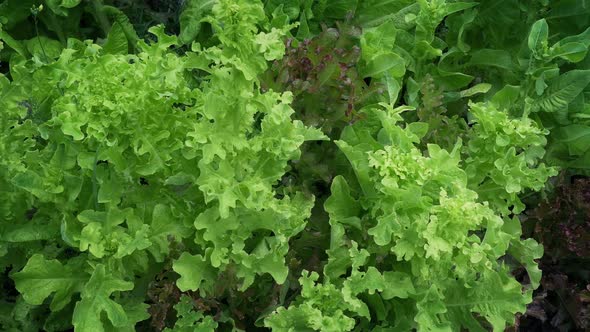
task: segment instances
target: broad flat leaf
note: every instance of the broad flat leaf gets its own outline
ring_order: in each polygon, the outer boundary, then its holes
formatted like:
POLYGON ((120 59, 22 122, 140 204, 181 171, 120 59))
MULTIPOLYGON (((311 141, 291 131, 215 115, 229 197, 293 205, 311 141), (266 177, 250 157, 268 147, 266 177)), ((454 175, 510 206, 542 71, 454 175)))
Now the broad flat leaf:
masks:
POLYGON ((216 1, 217 0, 188 0, 185 5, 185 8, 180 15, 179 19, 180 27, 179 41, 183 44, 188 44, 195 40, 199 33, 201 28, 203 18, 208 15, 216 1))
POLYGON ((397 28, 405 29, 408 25, 404 17, 409 14, 417 14, 420 9, 420 5, 414 0, 364 0, 359 2, 360 7, 357 11, 355 16, 359 24, 364 27, 372 27, 377 26, 386 21, 392 21, 397 28))
POLYGON ((572 125, 561 127, 554 131, 553 135, 553 139, 558 143, 562 143, 566 145, 568 149, 569 154, 573 156, 581 156, 585 154, 590 148, 590 126, 579 124, 572 124, 572 125))
POLYGON ((138 297, 121 297, 116 300, 123 307, 128 318, 129 323, 125 326, 120 328, 115 328, 117 332, 136 331, 136 323, 143 321, 150 318, 150 314, 148 310, 150 306, 147 304, 142 302, 144 298, 138 297))
POLYGON ((102 9, 105 14, 109 16, 112 20, 114 25, 118 25, 123 31, 125 35, 128 42, 129 49, 135 50, 137 44, 140 38, 138 37, 134 27, 127 16, 122 11, 115 7, 106 5, 103 5, 102 9))
POLYGON ((535 91, 538 96, 541 96, 544 92, 548 86, 545 81, 545 80, 543 76, 536 80, 535 81, 535 91))
POLYGON ((544 44, 546 45, 548 37, 548 27, 547 23, 545 19, 540 19, 534 23, 529 34, 528 39, 528 46, 530 50, 536 53, 537 51, 542 50, 544 44))
POLYGON ((571 42, 558 46, 552 55, 554 57, 560 57, 574 63, 582 61, 586 57, 588 50, 588 46, 582 43, 578 42, 571 42))
POLYGON ((458 306, 463 306, 464 310, 469 307, 472 313, 476 313, 486 318, 492 326, 494 331, 504 331, 507 322, 514 322, 514 314, 518 312, 523 313, 526 311, 526 305, 532 300, 530 293, 523 295, 521 284, 514 279, 514 278, 501 267, 500 271, 489 270, 481 272, 481 276, 475 287, 462 294, 458 293, 448 292, 454 296, 449 302, 448 307, 454 308, 458 306))
POLYGON ((181 172, 167 178, 164 183, 166 185, 177 186, 181 186, 187 184, 193 184, 196 180, 194 176, 190 174, 183 172, 181 172))
POLYGON ((381 78, 381 83, 385 85, 387 88, 388 95, 390 104, 396 104, 397 101, 400 93, 402 89, 401 80, 401 78, 396 78, 389 74, 391 73, 388 73, 381 78))
POLYGON ((272 12, 274 16, 277 13, 281 13, 278 15, 286 15, 287 19, 286 24, 290 21, 296 20, 302 12, 300 6, 301 8, 302 1, 300 0, 291 1, 277 0, 266 0, 265 3, 265 10, 272 12))
POLYGON ((41 305, 48 296, 55 293, 50 305, 51 311, 57 311, 62 309, 70 302, 73 295, 81 290, 83 285, 88 279, 87 275, 78 270, 74 270, 70 265, 63 265, 57 260, 46 260, 41 254, 35 254, 29 260, 24 268, 19 272, 13 274, 12 278, 15 282, 16 287, 28 303, 35 305, 41 305))
POLYGON ((331 196, 326 201, 324 205, 325 209, 330 215, 333 222, 344 222, 348 219, 355 226, 360 229, 360 220, 358 217, 360 210, 360 206, 357 200, 354 199, 351 195, 350 188, 343 176, 337 176, 333 181, 331 187, 331 196))
POLYGON ((484 93, 488 92, 492 86, 491 84, 485 83, 480 83, 468 89, 461 91, 460 94, 461 98, 470 97, 477 94, 484 93))
POLYGON ((105 43, 103 46, 103 52, 109 54, 127 54, 129 50, 128 47, 128 41, 122 26, 119 23, 115 22, 109 32, 105 43))
POLYGON ((520 86, 507 85, 500 90, 492 97, 491 101, 498 106, 499 109, 509 109, 515 104, 520 93, 520 86))
POLYGON ((104 312, 114 327, 132 327, 135 322, 130 322, 123 306, 111 299, 112 294, 119 291, 128 291, 133 289, 134 285, 132 282, 122 280, 114 276, 109 272, 108 276, 104 265, 100 264, 95 267, 94 272, 81 295, 82 300, 76 303, 73 314, 72 322, 77 332, 104 332, 105 328, 101 318, 104 312))
POLYGON ((331 0, 327 1, 327 5, 323 13, 325 17, 336 20, 345 20, 347 13, 353 13, 356 11, 360 1, 358 0, 331 0))
POLYGON ((583 174, 587 174, 590 170, 590 153, 587 153, 582 156, 570 162, 566 163, 564 163, 562 159, 558 159, 557 161, 573 169, 582 170, 586 173, 580 173, 583 174))
POLYGON ((386 51, 386 52, 390 51, 394 48, 396 39, 396 29, 392 21, 388 21, 375 28, 366 30, 361 37, 361 47, 362 57, 367 60, 373 58, 381 52, 386 51))
POLYGON ((463 13, 460 17, 461 23, 459 30, 457 33, 457 48, 463 52, 468 52, 471 50, 471 46, 465 42, 464 34, 465 30, 474 20, 478 14, 476 10, 468 10, 463 13))
POLYGON ((56 14, 62 16, 67 16, 68 13, 67 10, 68 9, 76 7, 81 1, 82 0, 46 0, 46 3, 49 8, 56 14))
POLYGON ((451 72, 443 70, 444 69, 437 68, 438 76, 435 77, 435 80, 437 80, 441 87, 445 88, 447 90, 454 90, 463 88, 473 81, 474 77, 470 75, 459 72, 451 72))
POLYGON ((590 82, 590 70, 572 70, 553 79, 549 82, 549 87, 541 97, 535 102, 543 111, 550 112, 558 111, 568 106, 585 88, 590 82))
POLYGON ((43 61, 50 62, 54 59, 59 57, 63 48, 60 42, 56 40, 51 39, 44 36, 39 36, 23 42, 26 47, 28 51, 31 55, 35 56, 43 61))
POLYGON ((370 180, 369 175, 370 169, 366 152, 370 151, 370 147, 364 144, 360 144, 365 151, 360 152, 358 146, 356 149, 349 145, 344 141, 335 141, 340 150, 344 153, 351 164, 353 168, 358 179, 360 185, 363 191, 366 196, 373 196, 375 193, 375 189, 370 180))
POLYGON ((469 62, 470 65, 483 66, 492 66, 508 70, 512 70, 514 67, 511 54, 504 50, 484 49, 480 49, 471 53, 471 58, 469 62))
POLYGON ((37 197, 42 200, 50 200, 53 194, 55 194, 63 192, 63 186, 59 186, 51 188, 42 177, 38 174, 30 170, 28 170, 24 173, 17 174, 12 180, 12 183, 16 186, 29 192, 37 197))
POLYGON ((118 204, 121 198, 123 191, 122 184, 119 179, 115 177, 116 178, 103 179, 98 192, 98 198, 97 196, 98 203, 113 203, 118 204))
POLYGON ((184 251, 181 256, 173 264, 173 270, 181 276, 177 283, 178 288, 182 291, 192 290, 195 291, 199 289, 203 280, 214 280, 216 276, 215 270, 211 267, 209 262, 201 255, 192 255, 184 251))
MULTIPOLYGON (((486 271, 485 275, 481 277, 476 286, 466 292, 460 289, 456 290, 450 290, 445 299, 447 309, 445 313, 440 315, 444 320, 453 324, 445 331, 454 331, 463 329, 476 332, 497 331, 504 331, 507 321, 510 325, 514 320, 514 313, 525 311, 528 296, 523 296, 515 280, 507 278, 504 274, 486 271), (481 319, 482 315, 489 323, 491 328, 483 328, 481 319), (499 290, 503 290, 501 292, 497 291, 490 291, 490 289, 499 290), (494 277, 487 276, 494 274, 494 277), (482 280, 485 278, 490 280, 482 280)), ((440 331, 435 329, 431 329, 427 331, 440 331)), ((428 311, 428 307, 424 307, 424 311, 428 311)), ((434 316, 432 318, 436 319, 438 317, 434 316)))
POLYGON ((10 36, 5 30, 4 32, 0 26, 0 41, 4 43, 9 47, 11 48, 20 55, 24 57, 25 57, 29 54, 28 53, 25 46, 19 41, 18 41, 10 36))
POLYGON ((443 295, 440 289, 435 285, 432 286, 424 290, 424 295, 420 301, 416 303, 418 310, 418 312, 414 318, 414 320, 418 325, 418 330, 441 332, 448 332, 452 331, 449 320, 447 319, 441 319, 439 318, 448 311, 443 300, 443 295))
POLYGON ((60 226, 58 223, 53 223, 43 219, 43 217, 36 218, 26 223, 18 223, 7 225, 0 234, 0 240, 14 243, 34 241, 55 239, 59 238, 60 226))
POLYGON ((383 299, 390 299, 395 297, 402 298, 407 298, 409 294, 415 293, 415 289, 410 276, 405 273, 401 272, 396 272, 388 271, 383 274, 384 282, 387 287, 383 287, 382 293, 383 299))
POLYGON ((158 204, 154 206, 152 217, 151 230, 149 238, 153 245, 148 249, 157 262, 162 262, 169 252, 170 241, 170 237, 179 242, 185 237, 189 235, 190 231, 187 227, 183 225, 182 220, 174 217, 169 207, 162 204, 158 204))
POLYGON ((510 244, 509 253, 520 262, 524 265, 527 271, 532 287, 535 288, 539 287, 542 273, 538 266, 538 262, 534 261, 540 259, 543 255, 544 250, 543 246, 538 243, 534 240, 529 238, 530 239, 523 240, 517 239, 510 244))
MULTIPOLYGON (((590 47, 590 27, 583 32, 577 35, 571 36, 566 37, 559 41, 559 44, 563 45, 571 43, 581 43, 587 47, 590 47)), ((590 8, 590 6, 587 7, 590 8)))
POLYGON ((549 19, 568 18, 575 19, 575 16, 585 16, 590 15, 590 6, 588 6, 586 1, 572 0, 564 0, 557 2, 552 2, 550 7, 551 9, 547 14, 547 18, 549 19))
POLYGON ((307 15, 305 11, 303 11, 299 19, 300 24, 296 34, 296 37, 301 40, 311 38, 313 35, 310 30, 310 27, 309 27, 307 15))
POLYGON ((78 5, 81 1, 82 0, 61 0, 60 2, 60 6, 66 8, 72 8, 78 5))
POLYGON ((479 5, 478 3, 470 2, 454 2, 452 3, 446 3, 444 7, 444 16, 447 16, 460 11, 467 9, 472 8, 479 5))
POLYGON ((402 77, 405 73, 406 68, 405 64, 405 60, 400 56, 395 53, 391 52, 382 53, 367 61, 367 65, 365 67, 362 71, 363 77, 378 77, 385 74, 386 72, 391 74, 394 77, 402 77))

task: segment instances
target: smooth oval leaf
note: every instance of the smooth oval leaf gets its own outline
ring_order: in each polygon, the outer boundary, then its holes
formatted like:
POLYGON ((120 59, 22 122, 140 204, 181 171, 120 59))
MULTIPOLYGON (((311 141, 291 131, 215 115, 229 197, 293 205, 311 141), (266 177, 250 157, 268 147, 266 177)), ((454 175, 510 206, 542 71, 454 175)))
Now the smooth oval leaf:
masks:
POLYGON ((382 75, 386 72, 390 72, 392 76, 397 77, 402 77, 405 73, 405 60, 400 56, 392 52, 388 52, 376 56, 368 62, 366 66, 362 72, 363 77, 377 77, 382 75))
POLYGON ((548 37, 548 27, 547 23, 545 19, 542 19, 535 22, 532 27, 530 33, 528 37, 528 46, 531 51, 536 52, 541 48, 544 42, 546 44, 548 37))
POLYGON ((588 47, 582 43, 578 42, 571 42, 563 45, 559 45, 555 50, 552 57, 559 57, 564 59, 570 62, 576 63, 582 61, 586 56, 588 51, 588 47))

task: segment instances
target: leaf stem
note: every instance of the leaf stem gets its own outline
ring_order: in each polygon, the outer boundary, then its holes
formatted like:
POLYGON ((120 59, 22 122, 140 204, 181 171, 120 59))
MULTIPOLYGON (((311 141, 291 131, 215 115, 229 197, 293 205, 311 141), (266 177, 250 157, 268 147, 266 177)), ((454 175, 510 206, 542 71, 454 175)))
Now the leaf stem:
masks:
POLYGON ((43 44, 41 40, 39 32, 38 25, 37 15, 33 15, 35 30, 39 44, 40 46, 45 59, 46 63, 49 64, 50 60, 46 52, 45 51, 43 44))

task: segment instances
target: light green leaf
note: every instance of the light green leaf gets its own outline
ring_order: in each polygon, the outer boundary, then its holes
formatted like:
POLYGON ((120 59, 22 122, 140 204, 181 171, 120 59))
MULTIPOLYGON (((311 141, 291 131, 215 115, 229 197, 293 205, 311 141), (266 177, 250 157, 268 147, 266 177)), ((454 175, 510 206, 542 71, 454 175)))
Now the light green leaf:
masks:
POLYGON ((529 49, 535 53, 542 52, 543 48, 547 46, 548 34, 548 25, 545 19, 540 19, 534 23, 529 34, 528 39, 528 45, 529 49))
POLYGON ((487 83, 480 83, 468 89, 460 91, 460 97, 463 98, 470 97, 474 95, 488 92, 491 89, 492 85, 487 83))
POLYGON ((81 300, 76 305, 73 313, 72 322, 76 330, 82 332, 102 332, 106 331, 101 318, 104 312, 113 326, 121 328, 124 327, 133 327, 135 322, 130 321, 122 305, 111 299, 112 294, 119 291, 128 291, 133 289, 134 285, 132 282, 122 280, 107 272, 104 265, 100 264, 96 266, 89 281, 86 285, 81 295, 81 300))
POLYGON ((330 214, 331 221, 336 222, 343 222, 348 219, 354 218, 355 222, 352 224, 357 226, 360 230, 360 221, 357 216, 360 211, 360 205, 351 195, 351 190, 343 176, 337 176, 333 181, 331 187, 331 196, 326 201, 324 205, 325 210, 330 214))
POLYGON ((386 53, 382 53, 377 55, 373 58, 367 61, 367 65, 363 68, 362 73, 363 77, 377 77, 381 76, 386 73, 390 73, 394 77, 402 77, 405 73, 406 68, 405 61, 402 57, 392 52, 388 52, 386 53))
POLYGON ((218 323, 214 320, 212 316, 205 315, 195 307, 195 304, 192 298, 186 295, 182 295, 179 302, 173 307, 177 313, 177 319, 175 323, 174 329, 165 328, 164 332, 213 332, 218 328, 218 323))
POLYGON ((26 223, 18 223, 5 226, 2 233, 0 235, 0 240, 7 242, 18 243, 43 240, 51 240, 59 238, 59 225, 55 223, 52 223, 47 220, 43 220, 48 217, 37 217, 26 223))
POLYGON ((52 311, 59 311, 70 303, 72 296, 76 293, 81 291, 84 284, 88 279, 88 276, 75 268, 75 262, 65 266, 57 260, 47 260, 40 254, 34 254, 28 261, 24 268, 11 276, 15 283, 16 287, 28 303, 35 305, 41 305, 48 296, 55 293, 51 302, 50 307, 52 311))
POLYGON ((263 53, 266 60, 270 61, 279 59, 283 57, 285 52, 285 46, 282 40, 283 35, 283 31, 273 28, 270 33, 266 33, 262 32, 257 35, 255 39, 255 43, 259 46, 260 52, 263 53))
POLYGON ((542 257, 544 250, 543 246, 532 239, 520 240, 518 238, 512 241, 508 251, 511 255, 524 265, 526 269, 533 289, 539 287, 542 275, 542 271, 540 270, 536 261, 542 257))
POLYGON ((507 85, 494 94, 491 100, 494 104, 498 105, 498 108, 503 109, 509 109, 515 104, 520 93, 520 86, 507 85))
POLYGON ((28 52, 32 55, 40 59, 44 62, 51 62, 60 55, 63 48, 60 42, 56 40, 51 39, 44 36, 39 36, 26 41, 24 43, 27 48, 28 52))
POLYGON ((173 264, 173 270, 181 276, 177 281, 177 285, 181 291, 185 291, 190 290, 195 291, 200 289, 201 284, 204 280, 213 281, 216 277, 216 271, 211 267, 209 262, 201 255, 192 255, 184 251, 181 256, 173 264))
POLYGON ((553 57, 559 57, 564 59, 570 62, 575 63, 582 61, 586 56, 588 52, 588 46, 582 43, 578 42, 571 42, 561 45, 557 46, 555 50, 552 54, 553 57))

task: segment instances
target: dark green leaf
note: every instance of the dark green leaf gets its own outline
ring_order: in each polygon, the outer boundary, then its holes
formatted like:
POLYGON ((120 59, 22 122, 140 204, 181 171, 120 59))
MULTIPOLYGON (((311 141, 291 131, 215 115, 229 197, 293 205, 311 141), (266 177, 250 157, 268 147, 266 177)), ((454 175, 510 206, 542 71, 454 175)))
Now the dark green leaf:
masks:
POLYGON ((549 86, 545 93, 535 102, 543 111, 550 112, 554 112, 562 109, 568 106, 584 89, 590 82, 590 70, 572 70, 553 79, 549 82, 549 86))
POLYGON ((205 16, 209 14, 216 0, 187 0, 185 7, 179 18, 180 26, 180 30, 179 41, 183 44, 188 44, 195 40, 201 30, 202 20, 205 16))

